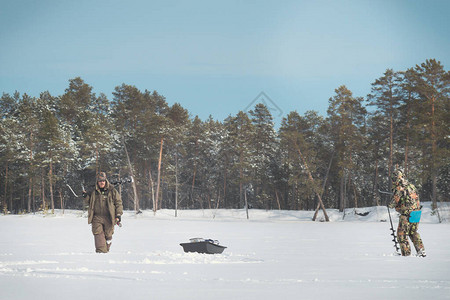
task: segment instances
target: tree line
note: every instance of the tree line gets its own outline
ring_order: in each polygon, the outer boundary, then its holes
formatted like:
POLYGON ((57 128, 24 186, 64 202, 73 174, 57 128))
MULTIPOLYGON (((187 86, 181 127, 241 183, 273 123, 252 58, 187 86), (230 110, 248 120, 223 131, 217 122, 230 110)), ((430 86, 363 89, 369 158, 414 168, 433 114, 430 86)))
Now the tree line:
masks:
POLYGON ((386 204, 378 191, 390 189, 390 177, 396 164, 401 166, 409 179, 419 187, 422 201, 448 201, 450 193, 449 127, 450 113, 450 74, 438 60, 430 59, 405 71, 388 70, 372 83, 371 93, 365 97, 357 97, 345 86, 338 87, 330 98, 326 117, 310 110, 301 115, 296 111, 289 112, 276 130, 270 110, 264 104, 257 104, 248 112, 241 111, 221 121, 194 117, 178 103, 169 106, 164 96, 155 91, 142 91, 132 85, 123 84, 115 88, 110 100, 105 94, 95 95, 92 87, 79 77, 71 79, 64 95, 54 96, 44 91, 38 98, 16 92, 12 95, 3 92, 0 103, 0 196, 3 212, 18 213, 61 208, 82 209, 81 184, 91 189, 97 172, 105 171, 111 181, 133 176, 134 183, 119 185, 125 208, 133 210, 171 208, 181 209, 254 207, 266 209, 313 210, 321 206, 341 209, 386 204))

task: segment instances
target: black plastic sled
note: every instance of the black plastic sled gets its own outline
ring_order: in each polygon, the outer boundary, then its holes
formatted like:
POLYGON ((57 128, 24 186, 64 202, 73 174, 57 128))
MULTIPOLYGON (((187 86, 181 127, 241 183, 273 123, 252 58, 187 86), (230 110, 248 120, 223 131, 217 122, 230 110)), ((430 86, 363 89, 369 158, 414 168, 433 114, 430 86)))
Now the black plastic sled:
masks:
POLYGON ((199 238, 192 238, 189 243, 183 243, 179 244, 183 247, 184 252, 193 252, 211 254, 219 254, 223 252, 226 247, 218 244, 220 243, 216 240, 199 238))

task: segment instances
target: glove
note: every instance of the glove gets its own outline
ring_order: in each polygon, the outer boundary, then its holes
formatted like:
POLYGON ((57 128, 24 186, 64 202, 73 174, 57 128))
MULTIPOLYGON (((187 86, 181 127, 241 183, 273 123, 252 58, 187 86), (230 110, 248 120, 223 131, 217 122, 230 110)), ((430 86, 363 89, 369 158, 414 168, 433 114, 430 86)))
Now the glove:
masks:
POLYGON ((118 215, 116 217, 116 222, 117 224, 121 223, 121 217, 122 216, 118 215))

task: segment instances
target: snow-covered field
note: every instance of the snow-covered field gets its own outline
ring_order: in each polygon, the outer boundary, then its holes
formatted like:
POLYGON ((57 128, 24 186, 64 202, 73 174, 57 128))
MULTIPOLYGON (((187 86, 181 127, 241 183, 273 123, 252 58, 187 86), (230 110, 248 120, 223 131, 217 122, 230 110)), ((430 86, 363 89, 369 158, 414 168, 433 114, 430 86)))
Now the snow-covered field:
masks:
MULTIPOLYGON (((437 216, 432 216, 429 203, 425 203, 420 231, 428 254, 426 258, 393 256, 394 248, 391 240, 389 219, 385 207, 357 209, 358 212, 371 211, 367 217, 356 216, 350 208, 344 220, 337 210, 328 210, 332 222, 311 222, 313 212, 249 210, 250 220, 246 219, 244 210, 215 210, 178 211, 178 217, 170 210, 158 211, 155 217, 150 210, 136 216, 133 212, 125 212, 122 229, 117 227, 109 254, 94 254, 93 238, 85 215, 79 211, 58 211, 53 215, 0 216, 0 299, 61 299, 65 300, 108 299, 215 299, 378 299, 450 299, 450 223, 438 223, 437 216), (223 254, 214 255, 191 253, 184 253, 180 244, 194 237, 213 238, 228 247, 223 254)), ((399 218, 392 212, 395 229, 399 218)))

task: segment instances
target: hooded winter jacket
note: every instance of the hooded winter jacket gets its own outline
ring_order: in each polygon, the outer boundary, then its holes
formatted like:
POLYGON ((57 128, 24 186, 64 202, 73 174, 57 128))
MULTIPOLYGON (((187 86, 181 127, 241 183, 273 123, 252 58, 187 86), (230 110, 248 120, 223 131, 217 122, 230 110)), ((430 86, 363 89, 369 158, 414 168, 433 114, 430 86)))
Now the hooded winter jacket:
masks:
POLYGON ((405 179, 402 178, 402 180, 398 180, 397 182, 393 183, 393 201, 392 206, 395 207, 396 211, 403 215, 409 216, 412 211, 420 210, 420 202, 416 187, 405 179))
POLYGON ((96 202, 102 200, 103 196, 106 204, 105 208, 107 211, 111 220, 111 224, 115 224, 115 220, 116 216, 121 216, 123 213, 123 207, 122 200, 120 195, 114 187, 106 179, 106 183, 103 192, 96 183, 95 189, 86 196, 85 201, 86 205, 88 208, 88 224, 91 224, 94 216, 94 210, 96 202))

